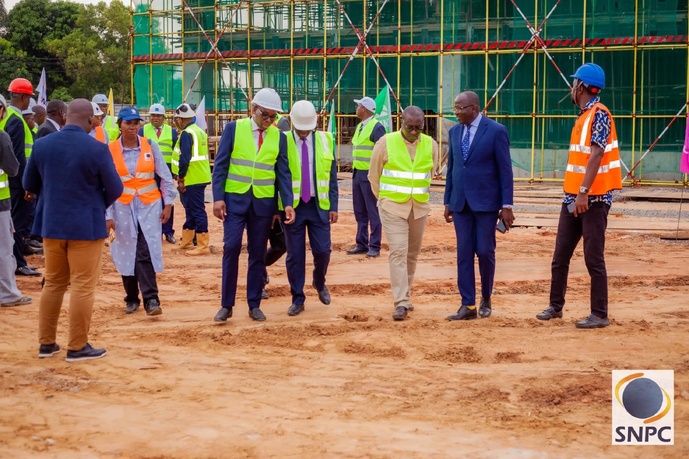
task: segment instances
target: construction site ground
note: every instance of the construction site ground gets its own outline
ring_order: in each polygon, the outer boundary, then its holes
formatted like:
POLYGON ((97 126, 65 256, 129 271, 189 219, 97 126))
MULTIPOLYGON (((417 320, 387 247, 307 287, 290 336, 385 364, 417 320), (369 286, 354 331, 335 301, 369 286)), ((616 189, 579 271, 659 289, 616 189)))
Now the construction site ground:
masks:
MULTIPOLYGON (((125 316, 122 285, 106 247, 89 340, 95 346, 108 348, 105 359, 66 364, 68 314, 64 308, 57 337, 64 351, 50 359, 38 360, 37 323, 41 278, 18 278, 19 288, 35 300, 30 306, 0 309, 0 458, 442 458, 683 457, 689 455, 689 275, 687 271, 689 219, 679 213, 680 201, 622 199, 613 206, 606 243, 611 325, 605 329, 581 331, 573 323, 589 314, 589 281, 580 244, 572 262, 564 319, 540 322, 534 316, 548 305, 550 270, 560 196, 557 188, 519 187, 515 201, 518 226, 498 237, 496 278, 491 318, 465 322, 448 322, 444 318, 458 309, 460 301, 456 284, 454 227, 444 222, 441 204, 435 204, 429 219, 412 294, 414 310, 405 322, 393 322, 386 242, 378 259, 344 254, 354 243, 355 224, 349 192, 342 186, 340 221, 332 229, 333 250, 327 281, 333 300, 330 306, 320 304, 307 274, 306 311, 296 318, 286 315, 291 302, 284 258, 270 268, 269 299, 261 303, 268 320, 260 324, 249 319, 245 303, 246 275, 240 276, 238 304, 228 324, 216 325, 212 319, 220 304, 222 242, 222 223, 210 216, 212 255, 188 258, 164 244, 165 272, 158 276, 163 315, 150 319, 141 311, 125 316), (611 445, 611 371, 617 369, 673 369, 675 373, 675 445, 660 447, 611 445)), ((176 205, 176 228, 182 228, 183 208, 176 205)), ((27 259, 42 270, 45 261, 38 255, 27 259)), ((241 273, 247 272, 245 252, 240 259, 241 273)))

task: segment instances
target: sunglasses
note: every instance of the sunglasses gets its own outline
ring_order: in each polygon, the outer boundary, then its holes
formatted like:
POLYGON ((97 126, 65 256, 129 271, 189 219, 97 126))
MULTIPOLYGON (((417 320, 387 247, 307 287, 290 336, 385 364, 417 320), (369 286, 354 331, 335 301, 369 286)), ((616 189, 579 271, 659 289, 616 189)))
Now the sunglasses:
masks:
POLYGON ((260 115, 263 119, 272 121, 276 119, 277 117, 277 113, 276 113, 272 115, 266 114, 261 108, 257 107, 256 106, 256 110, 260 115))

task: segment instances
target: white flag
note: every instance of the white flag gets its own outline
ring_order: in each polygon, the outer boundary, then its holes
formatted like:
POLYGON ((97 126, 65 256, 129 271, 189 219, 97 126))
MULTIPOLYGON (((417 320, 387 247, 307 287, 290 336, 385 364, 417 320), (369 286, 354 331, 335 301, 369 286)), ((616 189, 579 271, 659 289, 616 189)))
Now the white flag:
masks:
POLYGON ((205 111, 205 95, 197 107, 196 112, 196 125, 203 130, 206 131, 208 127, 206 122, 205 111))
POLYGON ((37 101, 37 105, 44 107, 46 107, 47 103, 46 75, 45 68, 43 68, 39 82, 36 88, 36 92, 38 93, 37 101))
POLYGON ((388 133, 392 132, 391 113, 391 109, 389 89, 387 84, 380 92, 375 100, 376 104, 376 111, 374 115, 377 120, 383 125, 388 133))

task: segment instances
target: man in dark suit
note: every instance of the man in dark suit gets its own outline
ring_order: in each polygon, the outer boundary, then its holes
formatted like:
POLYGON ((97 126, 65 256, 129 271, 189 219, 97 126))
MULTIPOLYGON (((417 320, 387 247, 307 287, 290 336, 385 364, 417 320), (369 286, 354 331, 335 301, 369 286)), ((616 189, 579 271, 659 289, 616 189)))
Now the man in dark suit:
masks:
POLYGON ((45 256, 45 283, 39 306, 39 358, 51 357, 61 351, 56 341, 57 326, 65 291, 70 283, 70 335, 66 360, 70 362, 100 358, 106 354, 105 349, 94 349, 88 342, 88 338, 96 286, 100 273, 104 239, 107 235, 104 211, 122 194, 123 184, 116 170, 108 147, 89 136, 93 110, 90 102, 85 99, 77 99, 70 104, 67 115, 67 125, 59 132, 37 141, 24 173, 23 185, 26 190, 37 195, 39 202, 32 232, 43 236, 45 256))
POLYGON ((462 303, 457 313, 448 317, 448 320, 469 320, 477 318, 474 263, 474 257, 478 256, 482 298, 478 314, 485 319, 492 313, 491 297, 495 272, 496 222, 501 218, 508 229, 515 219, 512 211, 513 197, 513 178, 507 129, 502 125, 481 115, 478 94, 469 91, 458 94, 454 102, 454 110, 459 123, 450 129, 446 187, 444 200, 445 208, 444 216, 447 222, 454 222, 457 241, 457 259, 458 285, 462 303))
POLYGON ((315 131, 317 124, 317 114, 313 103, 303 100, 295 103, 290 113, 293 130, 287 133, 289 163, 292 177, 293 205, 296 215, 294 224, 285 226, 284 231, 288 249, 286 263, 288 279, 292 296, 292 302, 287 314, 294 317, 303 311, 305 299, 304 288, 306 273, 306 232, 308 231, 314 266, 312 284, 318 293, 319 300, 326 305, 330 304, 331 298, 325 280, 331 252, 331 224, 337 222, 338 197, 337 168, 332 166, 334 161, 332 135, 321 131, 315 131))
POLYGON ((36 137, 38 139, 59 131, 65 124, 66 120, 67 105, 62 101, 58 99, 49 101, 46 108, 47 116, 45 122, 40 125, 36 137))
POLYGON ((278 212, 277 195, 279 191, 285 214, 285 224, 293 224, 295 217, 293 206, 292 180, 288 162, 286 136, 273 124, 282 106, 280 96, 272 88, 264 88, 257 92, 252 101, 253 116, 228 123, 224 128, 216 155, 213 171, 212 182, 214 204, 213 214, 224 222, 221 308, 214 318, 214 322, 225 322, 231 316, 235 304, 238 275, 238 261, 242 246, 242 239, 245 227, 247 231, 247 248, 249 256, 247 279, 247 299, 250 317, 257 321, 265 321, 265 316, 260 309, 266 247, 273 217, 278 212))

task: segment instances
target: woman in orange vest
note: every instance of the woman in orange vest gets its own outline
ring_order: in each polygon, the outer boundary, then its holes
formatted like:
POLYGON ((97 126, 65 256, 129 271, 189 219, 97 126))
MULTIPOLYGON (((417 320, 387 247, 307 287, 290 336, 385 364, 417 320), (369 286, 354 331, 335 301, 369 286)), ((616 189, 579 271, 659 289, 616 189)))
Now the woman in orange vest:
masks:
POLYGON ((106 223, 111 235, 111 254, 117 270, 121 274, 126 295, 124 313, 130 314, 136 311, 140 305, 139 288, 147 315, 158 315, 162 313, 155 274, 163 271, 161 225, 170 218, 171 204, 176 199, 176 192, 170 171, 157 144, 139 136, 138 131, 142 120, 137 109, 125 107, 120 110, 117 123, 121 133, 120 138, 108 144, 117 171, 124 185, 124 190, 121 196, 106 212, 106 223), (161 179, 160 190, 156 184, 155 177, 156 173, 161 179))

